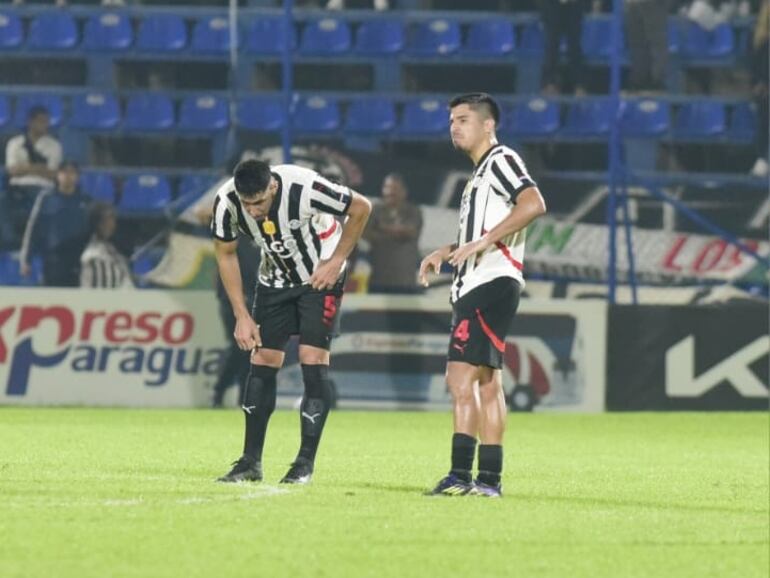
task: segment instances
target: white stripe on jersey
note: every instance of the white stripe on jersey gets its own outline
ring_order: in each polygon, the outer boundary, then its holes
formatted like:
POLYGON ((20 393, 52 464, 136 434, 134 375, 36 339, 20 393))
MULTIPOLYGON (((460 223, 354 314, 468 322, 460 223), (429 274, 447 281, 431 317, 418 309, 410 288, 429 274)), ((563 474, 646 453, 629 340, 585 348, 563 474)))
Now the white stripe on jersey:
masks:
MULTIPOLYGON (((535 184, 518 154, 506 146, 496 145, 487 152, 477 165, 468 181, 461 199, 458 246, 477 240, 507 217, 515 202, 516 195, 522 190, 535 184)), ((523 262, 526 231, 522 230, 505 238, 482 254, 469 258, 455 272, 451 292, 451 302, 456 301, 473 289, 496 278, 505 276, 514 278, 524 287, 523 262)))
POLYGON ((276 231, 265 230, 265 220, 256 221, 242 208, 235 190, 232 178, 225 182, 216 193, 211 229, 212 236, 223 241, 235 241, 240 233, 246 235, 255 240, 262 252, 262 258, 259 271, 259 284, 277 288, 298 286, 306 284, 320 261, 332 255, 341 235, 341 225, 336 218, 346 215, 352 200, 352 191, 347 187, 332 183, 314 171, 293 165, 279 165, 272 168, 273 177, 277 180, 279 186, 268 216, 276 231))

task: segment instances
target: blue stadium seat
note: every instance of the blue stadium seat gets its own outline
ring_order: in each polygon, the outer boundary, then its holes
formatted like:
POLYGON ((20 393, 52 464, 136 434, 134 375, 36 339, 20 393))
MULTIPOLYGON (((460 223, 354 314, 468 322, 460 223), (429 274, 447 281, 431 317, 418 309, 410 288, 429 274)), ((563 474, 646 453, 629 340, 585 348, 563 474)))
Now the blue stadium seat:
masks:
POLYGON ((446 19, 435 19, 429 21, 416 23, 411 31, 408 49, 410 53, 421 56, 439 56, 454 53, 461 47, 461 32, 458 22, 446 19))
POLYGON ((285 124, 284 106, 280 96, 271 96, 256 95, 241 98, 238 102, 237 107, 237 125, 242 129, 248 130, 269 132, 281 130, 285 124))
POLYGON ((403 50, 405 43, 405 33, 403 23, 398 20, 377 20, 362 21, 356 32, 355 52, 364 55, 381 55, 396 54, 403 50))
POLYGON ((17 97, 15 106, 14 123, 17 127, 24 127, 27 123, 27 116, 30 109, 35 106, 41 106, 45 107, 49 114, 51 126, 56 128, 61 124, 63 115, 63 103, 60 96, 46 93, 36 93, 34 94, 23 94, 17 97))
POLYGON ((735 52, 735 36, 731 25, 727 23, 720 24, 711 31, 707 31, 695 22, 688 21, 680 25, 680 54, 684 57, 692 59, 716 59, 729 56, 735 52))
POLYGON ((10 102, 9 98, 5 95, 0 95, 0 130, 4 130, 11 121, 11 111, 10 102))
POLYGON ((722 102, 710 101, 701 101, 699 102, 689 102, 681 105, 676 115, 673 130, 673 136, 678 139, 686 139, 710 137, 722 134, 726 129, 726 120, 725 107, 722 102))
POLYGON ((226 129, 229 125, 229 103, 225 98, 209 95, 191 95, 185 97, 181 102, 178 128, 186 130, 209 131, 226 129))
POLYGON ((340 54, 349 51, 351 47, 351 29, 345 21, 333 18, 323 18, 323 19, 307 22, 301 36, 300 49, 302 53, 311 55, 340 54))
POLYGON ((30 24, 26 46, 30 49, 37 50, 62 50, 75 48, 79 40, 77 23, 74 17, 67 11, 59 9, 50 9, 35 16, 30 24))
POLYGON ((525 102, 517 103, 512 109, 504 126, 514 135, 526 137, 542 137, 554 134, 560 127, 560 111, 558 103, 538 97, 525 102))
POLYGON ((564 125, 562 129, 562 134, 573 136, 599 136, 608 134, 612 125, 614 112, 609 106, 607 100, 600 100, 577 101, 570 104, 568 108, 564 125))
POLYGON ((175 120, 173 103, 169 97, 163 94, 155 93, 130 95, 126 102, 124 121, 124 129, 131 131, 158 131, 167 129, 173 126, 175 120))
POLYGON ((4 10, 0 12, 0 50, 6 50, 19 48, 23 41, 24 36, 22 22, 18 15, 13 12, 4 10))
POLYGON ((730 124, 727 132, 728 136, 731 140, 746 142, 753 142, 756 136, 756 132, 758 124, 756 109, 753 103, 747 102, 742 102, 733 106, 730 118, 730 124))
MULTIPOLYGON (((612 21, 610 18, 583 18, 581 34, 581 46, 584 56, 589 59, 602 60, 607 60, 611 57, 612 51, 611 33, 612 21)), ((621 29, 621 46, 624 46, 623 32, 621 29)))
POLYGON ((474 22, 470 25, 463 52, 475 56, 502 56, 511 53, 515 46, 515 36, 512 24, 506 20, 497 19, 474 22))
POLYGON ((80 178, 80 187, 83 192, 93 199, 113 204, 115 203, 115 187, 113 178, 109 173, 98 171, 82 171, 80 178))
POLYGON ((203 17, 194 24, 191 43, 191 50, 196 53, 203 54, 223 54, 229 52, 231 44, 231 39, 228 18, 219 16, 210 16, 208 17, 203 17))
POLYGON ((178 198, 193 193, 203 193, 220 180, 219 176, 212 174, 192 174, 188 173, 181 178, 177 188, 178 198))
POLYGON ((280 17, 265 17, 254 19, 248 26, 246 30, 245 43, 245 52, 252 54, 280 54, 288 44, 291 49, 295 48, 297 42, 296 35, 296 31, 293 25, 287 30, 286 23, 284 19, 280 17))
POLYGON ((534 21, 525 24, 522 28, 519 35, 520 43, 517 52, 523 55, 534 57, 542 57, 545 50, 545 36, 542 23, 539 21, 534 21))
POLYGON ((176 52, 186 48, 188 41, 187 25, 181 16, 174 14, 153 14, 143 17, 139 24, 136 43, 137 49, 143 52, 157 53, 176 52))
POLYGON ((69 125, 75 128, 87 130, 103 130, 115 128, 121 121, 120 106, 117 98, 112 94, 97 92, 93 92, 74 96, 71 102, 71 114, 69 125))
POLYGON ((373 99, 366 99, 353 101, 350 105, 347 111, 345 129, 350 132, 365 133, 384 133, 388 132, 394 128, 396 124, 396 114, 394 105, 390 100, 378 98, 373 99))
POLYGON ((434 135, 448 133, 449 123, 449 114, 446 103, 440 100, 430 99, 419 99, 406 102, 402 110, 401 121, 398 127, 398 132, 403 135, 408 136, 434 135))
POLYGON ((125 212, 143 212, 158 211, 166 207, 171 200, 171 188, 167 179, 163 175, 149 174, 129 176, 124 184, 118 210, 125 212))
POLYGON ((293 125, 296 130, 302 132, 310 132, 319 133, 336 131, 340 126, 340 113, 338 104, 335 100, 317 96, 306 98, 298 101, 294 110, 293 119, 293 125))
POLYGON ((85 23, 83 41, 82 45, 88 51, 117 51, 124 50, 130 47, 133 41, 133 30, 131 22, 127 14, 120 12, 106 12, 91 15, 85 23))
POLYGON ((22 277, 20 271, 20 266, 18 253, 8 252, 0 252, 0 286, 34 286, 42 284, 42 262, 39 256, 33 257, 30 261, 30 265, 31 271, 29 277, 22 277))
POLYGON ((669 131, 671 114, 669 102, 664 101, 658 101, 650 99, 623 101, 623 110, 621 120, 621 127, 625 136, 634 137, 657 137, 669 131))

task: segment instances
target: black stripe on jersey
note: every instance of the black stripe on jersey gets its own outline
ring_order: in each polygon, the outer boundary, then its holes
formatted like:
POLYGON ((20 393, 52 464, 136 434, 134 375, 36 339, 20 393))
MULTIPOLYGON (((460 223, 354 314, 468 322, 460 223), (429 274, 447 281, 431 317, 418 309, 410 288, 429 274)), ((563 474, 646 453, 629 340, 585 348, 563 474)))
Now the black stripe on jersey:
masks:
POLYGON ((352 194, 348 195, 346 199, 342 193, 337 192, 318 181, 314 181, 312 187, 315 190, 325 195, 336 202, 345 204, 345 207, 339 212, 332 208, 312 199, 311 202, 311 206, 323 212, 339 215, 346 215, 352 200, 352 194))
POLYGON ((497 179, 505 189, 508 194, 512 197, 515 195, 516 189, 513 185, 504 174, 497 164, 493 163, 492 166, 492 171, 497 179))
POLYGON ((247 224, 239 198, 235 191, 232 191, 227 194, 228 199, 232 202, 236 210, 238 222, 238 229, 248 235, 252 239, 254 239, 254 236, 247 224))
MULTIPOLYGON (((275 234, 270 236, 271 240, 280 239, 281 243, 283 240, 282 226, 279 212, 280 206, 283 201, 282 190, 279 189, 267 217, 274 223, 276 231, 275 234)), ((280 262, 287 276, 293 284, 302 285, 302 280, 297 268, 296 264, 292 258, 285 259, 269 250, 274 258, 274 262, 280 262)), ((267 247, 270 248, 270 243, 267 247)))
POLYGON ((524 172, 519 164, 512 155, 504 155, 504 157, 516 175, 520 180, 524 180, 524 172))
POLYGON ((469 207, 467 219, 466 226, 465 242, 468 243, 472 241, 473 237, 474 224, 475 216, 475 205, 477 192, 478 188, 474 187, 471 191, 469 197, 469 207))
MULTIPOLYGON (((289 206, 288 213, 289 221, 300 221, 300 201, 301 193, 303 188, 301 184, 295 183, 290 187, 289 194, 289 206)), ((300 231, 299 230, 295 240, 299 251, 301 255, 302 261, 308 273, 312 275, 314 271, 314 262, 308 251, 308 247, 300 231)))
POLYGON ((211 217, 210 228, 211 232, 214 237, 219 238, 217 234, 216 219, 217 210, 221 201, 222 200, 217 194, 214 200, 212 218, 211 217))

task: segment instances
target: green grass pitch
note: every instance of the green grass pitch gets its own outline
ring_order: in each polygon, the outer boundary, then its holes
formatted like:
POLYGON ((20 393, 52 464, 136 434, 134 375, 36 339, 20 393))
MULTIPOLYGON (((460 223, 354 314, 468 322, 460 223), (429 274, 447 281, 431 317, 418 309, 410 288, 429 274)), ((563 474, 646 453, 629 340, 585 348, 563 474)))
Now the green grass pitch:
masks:
POLYGON ((768 460, 770 455, 767 414, 698 414, 510 415, 505 448, 504 499, 494 500, 476 497, 438 498, 421 495, 447 471, 452 417, 445 413, 384 413, 339 411, 331 415, 310 487, 277 486, 297 448, 299 424, 296 412, 277 411, 268 433, 264 463, 266 481, 260 484, 222 485, 213 482, 240 453, 242 430, 241 412, 0 408, 0 577, 9 578, 312 576, 316 577, 407 576, 636 577, 691 577, 767 578, 769 570, 768 460))

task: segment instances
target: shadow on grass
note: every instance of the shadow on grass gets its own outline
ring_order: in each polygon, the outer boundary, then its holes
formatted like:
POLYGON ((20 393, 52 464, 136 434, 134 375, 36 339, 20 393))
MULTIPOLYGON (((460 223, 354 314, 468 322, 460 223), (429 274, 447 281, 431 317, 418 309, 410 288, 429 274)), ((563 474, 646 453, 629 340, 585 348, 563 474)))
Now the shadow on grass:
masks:
POLYGON ((510 492, 505 494, 507 498, 531 502, 545 502, 568 503, 593 507, 601 506, 642 508, 687 511, 763 514, 768 512, 768 508, 752 508, 736 506, 734 507, 722 505, 702 505, 660 502, 646 501, 629 499, 625 500, 595 497, 567 496, 546 495, 540 494, 535 495, 510 492))

